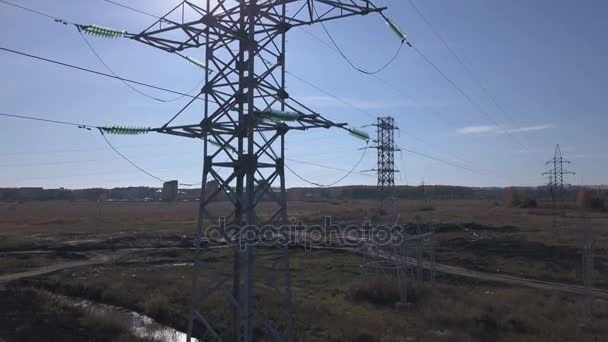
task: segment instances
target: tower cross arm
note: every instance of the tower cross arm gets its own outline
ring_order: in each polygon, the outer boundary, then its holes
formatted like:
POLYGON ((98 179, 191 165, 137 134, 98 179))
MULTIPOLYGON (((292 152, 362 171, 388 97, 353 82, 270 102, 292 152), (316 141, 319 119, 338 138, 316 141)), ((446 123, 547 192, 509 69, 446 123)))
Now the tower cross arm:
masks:
POLYGON ((292 15, 287 17, 287 24, 294 26, 311 25, 317 23, 359 15, 366 15, 372 13, 382 13, 387 7, 379 7, 369 0, 278 0, 273 2, 281 3, 283 2, 295 4, 290 12, 292 15))
POLYGON ((256 16, 261 32, 275 31, 284 33, 292 27, 307 25, 358 15, 366 15, 370 13, 382 13, 387 7, 378 7, 369 0, 248 0, 244 6, 240 1, 219 0, 212 6, 208 8, 200 6, 190 1, 184 0, 144 30, 136 34, 127 34, 126 37, 153 47, 173 53, 192 48, 196 48, 221 42, 225 45, 227 36, 235 40, 243 39, 243 33, 239 31, 237 23, 239 17, 244 14, 256 16), (283 5, 286 9, 285 13, 281 10, 283 5))

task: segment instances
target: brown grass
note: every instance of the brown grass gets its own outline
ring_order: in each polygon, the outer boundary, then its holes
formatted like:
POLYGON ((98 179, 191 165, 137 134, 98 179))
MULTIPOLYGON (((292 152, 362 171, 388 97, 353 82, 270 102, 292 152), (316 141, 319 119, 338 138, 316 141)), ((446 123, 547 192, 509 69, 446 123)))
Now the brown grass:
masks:
MULTIPOLYGON (((379 305, 372 300, 354 301, 350 290, 358 281, 360 257, 327 251, 311 252, 297 251, 293 259, 293 284, 298 317, 298 334, 301 341, 354 341, 358 340, 403 341, 409 338, 421 341, 582 341, 590 336, 578 329, 579 297, 558 293, 477 283, 470 280, 443 278, 431 292, 410 308, 397 310, 391 305, 379 305)), ((537 242, 545 246, 579 248, 580 236, 577 210, 566 207, 566 217, 561 220, 561 240, 551 229, 551 210, 545 207, 525 209, 501 205, 488 201, 433 201, 433 211, 418 211, 421 201, 399 201, 398 206, 402 222, 411 222, 414 216, 421 216, 423 222, 432 220, 461 224, 474 223, 493 227, 514 226, 514 231, 472 230, 435 234, 442 247, 437 255, 447 262, 494 272, 521 274, 532 277, 557 276, 574 283, 580 283, 580 262, 577 257, 573 264, 561 265, 552 261, 552 256, 508 255, 474 254, 471 249, 473 233, 484 236, 492 247, 507 241, 537 242), (459 239, 465 242, 459 249, 445 248, 459 239)), ((27 202, 20 204, 0 203, 0 246, 31 243, 45 237, 60 240, 76 239, 127 232, 138 236, 156 233, 192 235, 197 203, 101 203, 83 202, 27 202)), ((190 267, 151 267, 147 264, 131 265, 118 264, 89 269, 71 270, 42 277, 37 285, 146 313, 161 322, 182 330, 186 329, 184 316, 187 311, 190 295, 190 267)), ((349 201, 341 203, 290 203, 290 215, 313 221, 327 215, 357 221, 369 213, 375 213, 375 201, 349 201)), ((216 291, 202 309, 211 313, 221 330, 228 331, 230 310, 223 296, 216 291)), ((594 231, 596 252, 603 260, 608 243, 608 213, 590 213, 594 231)), ((207 255, 209 265, 219 273, 229 275, 231 268, 228 255, 223 251, 212 251, 207 255)), ((260 278, 256 293, 262 311, 275 312, 280 303, 264 287, 260 278)), ((261 278, 268 277, 270 261, 277 256, 261 251, 256 275, 261 278)), ((598 323, 603 327, 608 327, 608 312, 603 303, 596 308, 598 323)), ((597 283, 604 286, 608 283, 605 272, 598 275, 597 283)), ((222 204, 213 204, 215 212, 223 212, 227 208, 222 204)))
MULTIPOLYGON (((434 288, 426 287, 419 301, 407 307, 398 309, 390 303, 395 301, 395 294, 389 283, 380 280, 378 287, 370 286, 373 292, 380 286, 382 293, 388 293, 389 301, 373 302, 379 298, 387 298, 384 294, 369 300, 354 301, 351 290, 357 288, 360 258, 354 255, 325 251, 310 252, 298 251, 293 255, 293 285, 297 316, 298 334, 301 341, 355 341, 370 338, 374 341, 403 341, 408 338, 424 341, 580 341, 590 336, 578 328, 578 314, 580 310, 580 297, 572 295, 478 283, 442 277, 434 288)), ((183 330, 189 299, 190 268, 182 267, 147 268, 119 265, 101 269, 97 277, 87 270, 79 271, 74 278, 71 271, 48 276, 44 282, 54 282, 62 288, 75 287, 87 288, 89 293, 105 293, 104 297, 112 300, 111 304, 121 305, 141 312, 148 312, 154 319, 164 316, 169 319, 162 322, 183 330)), ((262 285, 271 275, 268 265, 276 258, 276 254, 261 251, 258 255, 259 265, 256 270, 257 287, 256 294, 258 308, 268 316, 275 318, 279 325, 283 324, 278 297, 262 285)), ((221 293, 215 293, 204 302, 201 309, 210 315, 223 332, 229 329, 230 306, 221 293)), ((230 265, 225 251, 210 251, 208 266, 229 276, 230 265)), ((608 327, 608 306, 598 303, 596 318, 601 326, 608 327)))

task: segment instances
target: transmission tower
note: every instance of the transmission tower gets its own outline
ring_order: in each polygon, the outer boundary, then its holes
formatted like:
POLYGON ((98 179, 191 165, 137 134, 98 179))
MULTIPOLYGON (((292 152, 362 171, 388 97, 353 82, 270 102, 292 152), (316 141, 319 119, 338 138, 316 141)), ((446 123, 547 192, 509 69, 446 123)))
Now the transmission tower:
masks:
POLYGON ((378 180, 377 185, 377 189, 380 194, 380 208, 388 210, 392 214, 394 214, 395 208, 395 173, 400 172, 395 167, 395 161, 394 154, 400 150, 395 143, 395 131, 399 129, 396 125, 393 117, 388 116, 386 117, 378 117, 377 122, 371 125, 376 127, 377 137, 374 141, 372 148, 377 149, 377 169, 370 170, 377 172, 378 180))
POLYGON ((561 151, 559 144, 557 144, 555 150, 554 157, 545 164, 553 167, 541 175, 549 177, 548 187, 551 197, 551 204, 553 213, 552 224, 554 232, 559 236, 559 225, 558 218, 563 214, 559 208, 559 204, 563 199, 565 187, 564 180, 564 175, 574 175, 575 173, 564 168, 564 164, 571 164, 569 160, 564 160, 561 151))
POLYGON ((559 144, 557 144, 554 154, 554 157, 550 160, 546 162, 546 165, 551 165, 552 169, 543 173, 543 175, 548 176, 550 180, 549 185, 551 193, 554 194, 559 191, 563 191, 565 186, 564 181, 564 175, 573 175, 576 173, 564 169, 564 164, 571 164, 571 162, 563 159, 563 158, 559 144))
MULTIPOLYGON (((188 325, 188 341, 190 341, 196 320, 204 325, 205 338, 221 340, 221 332, 217 331, 210 316, 199 310, 203 296, 208 299, 212 291, 223 292, 232 310, 232 331, 231 340, 252 342, 255 322, 260 322, 275 340, 295 340, 294 310, 291 296, 289 251, 287 245, 283 246, 281 262, 276 269, 281 274, 282 284, 273 285, 274 294, 282 298, 283 313, 279 315, 287 320, 285 335, 280 333, 276 323, 263 317, 254 302, 255 278, 255 251, 253 245, 246 243, 242 249, 240 237, 233 250, 232 290, 224 289, 226 282, 204 265, 202 258, 202 245, 205 228, 214 218, 207 209, 209 203, 220 196, 226 196, 233 207, 227 224, 235 224, 239 227, 272 224, 287 224, 287 210, 285 190, 285 136, 288 131, 336 127, 345 128, 346 124, 332 122, 291 97, 286 88, 286 33, 294 28, 357 15, 382 12, 386 7, 378 7, 368 0, 204 0, 202 6, 185 0, 139 34, 127 35, 131 39, 180 56, 183 50, 205 47, 204 63, 198 63, 188 57, 189 61, 205 69, 205 83, 198 97, 203 99, 203 119, 195 124, 171 125, 175 117, 155 132, 184 137, 202 139, 204 143, 204 161, 196 240, 196 248, 192 281, 193 292, 188 325), (262 219, 257 210, 258 203, 269 198, 275 205, 269 216, 262 219), (220 185, 208 194, 205 186, 212 179, 220 185)), ((405 40, 394 25, 386 18, 388 26, 405 40)), ((354 129, 348 129, 353 135, 360 136, 354 129)))

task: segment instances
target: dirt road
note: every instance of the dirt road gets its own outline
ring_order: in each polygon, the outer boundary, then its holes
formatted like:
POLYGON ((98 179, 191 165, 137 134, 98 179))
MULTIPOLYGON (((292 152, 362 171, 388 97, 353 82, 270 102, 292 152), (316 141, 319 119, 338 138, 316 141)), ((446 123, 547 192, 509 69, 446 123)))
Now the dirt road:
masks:
MULTIPOLYGON (((503 274, 482 272, 467 269, 459 267, 442 264, 435 264, 435 270, 442 273, 452 275, 482 280, 502 283, 511 285, 528 287, 545 290, 566 292, 577 294, 584 294, 584 286, 538 280, 503 274)), ((119 261, 124 258, 139 253, 160 250, 174 249, 176 250, 192 248, 132 248, 121 250, 88 252, 89 260, 70 262, 64 262, 23 272, 5 275, 0 276, 0 283, 14 281, 20 279, 38 276, 72 268, 99 265, 119 261)), ((608 301, 608 291, 598 289, 594 289, 594 294, 596 298, 608 301)), ((407 258, 408 265, 415 267, 418 262, 412 258, 407 258)), ((380 256, 386 259, 396 260, 395 256, 384 253, 380 256)), ((423 261, 422 266, 427 269, 431 269, 431 263, 427 261, 423 261)), ((360 251, 350 250, 349 251, 358 253, 360 251)))
MULTIPOLYGON (((63 262, 22 272, 4 275, 0 275, 0 283, 8 282, 20 279, 33 277, 51 273, 66 269, 104 264, 116 261, 131 254, 142 251, 141 249, 124 249, 126 250, 110 251, 106 251, 90 252, 85 255, 90 258, 87 260, 68 262, 63 262)), ((39 251, 33 251, 36 253, 39 251)), ((25 252, 21 252, 22 255, 25 252)))

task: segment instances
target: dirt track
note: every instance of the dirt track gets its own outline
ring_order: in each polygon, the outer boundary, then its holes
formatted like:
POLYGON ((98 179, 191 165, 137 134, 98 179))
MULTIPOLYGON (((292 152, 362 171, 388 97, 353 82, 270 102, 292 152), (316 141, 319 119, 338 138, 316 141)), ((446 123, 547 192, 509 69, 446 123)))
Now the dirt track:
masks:
MULTIPOLYGON (((584 294, 584 287, 577 285, 558 283, 526 278, 503 274, 491 273, 475 271, 459 267, 442 264, 435 264, 435 270, 442 273, 476 279, 514 285, 553 291, 558 291, 579 294, 584 294)), ((33 277, 50 273, 66 269, 103 264, 120 261, 120 259, 142 252, 147 252, 159 250, 175 249, 178 250, 187 248, 131 248, 114 251, 106 251, 88 252, 89 260, 70 262, 64 262, 23 272, 16 273, 0 276, 0 283, 14 281, 20 279, 33 277)), ((604 300, 608 300, 608 291, 598 289, 594 289, 594 297, 604 300)), ((407 261, 410 266, 415 266, 417 261, 409 257, 407 261)), ((428 270, 431 266, 430 263, 426 261, 421 265, 428 270)), ((389 259, 396 259, 391 255, 386 254, 382 257, 389 259)))

